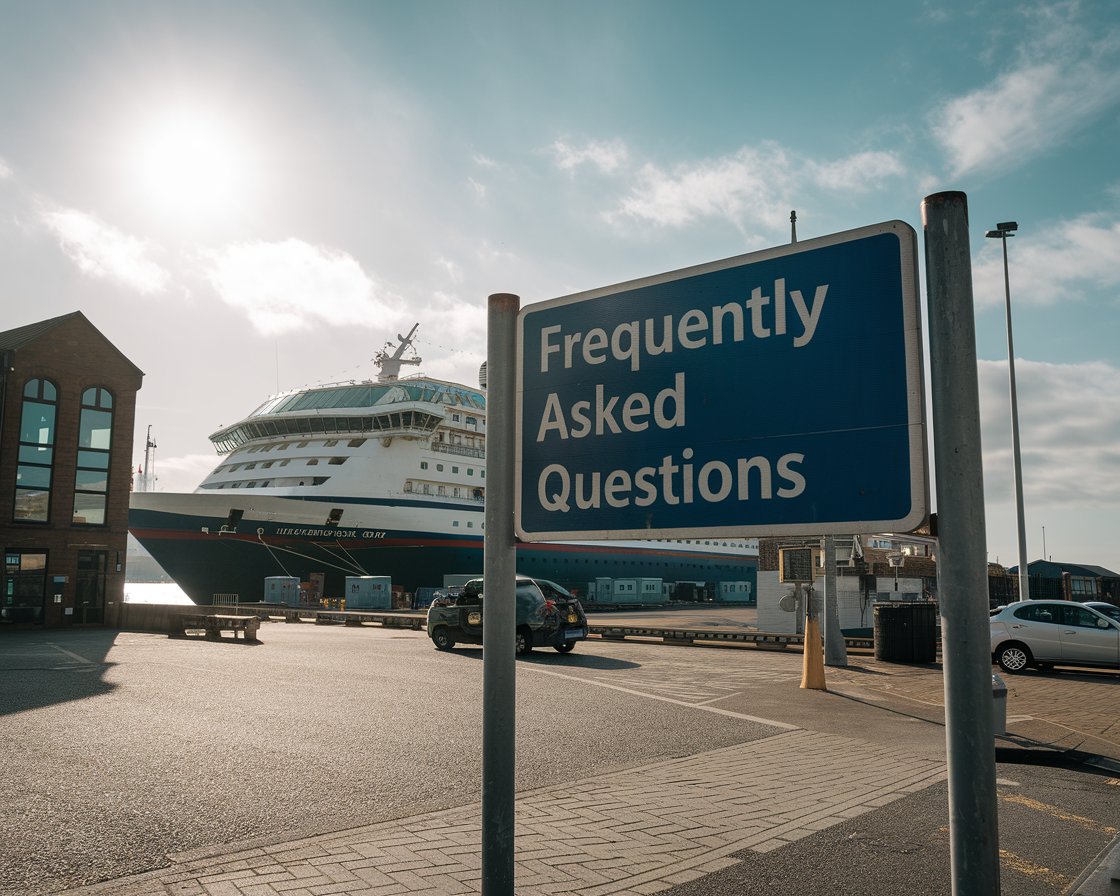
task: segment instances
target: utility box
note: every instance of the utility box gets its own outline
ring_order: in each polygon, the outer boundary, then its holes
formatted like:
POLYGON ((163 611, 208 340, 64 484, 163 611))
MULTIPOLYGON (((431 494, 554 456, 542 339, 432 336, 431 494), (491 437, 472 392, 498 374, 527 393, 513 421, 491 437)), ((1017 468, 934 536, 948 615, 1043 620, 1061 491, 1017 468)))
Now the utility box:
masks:
POLYGON ((289 606, 299 606, 301 594, 299 577, 285 576, 265 577, 264 584, 264 602, 272 604, 283 604, 289 606))
POLYGON ((719 583, 718 600, 722 602, 747 603, 753 603, 753 583, 749 581, 729 581, 719 583))
POLYGON ((608 577, 598 577, 593 581, 588 583, 588 601, 597 604, 607 604, 613 602, 612 585, 613 580, 608 577))
POLYGON ((392 609, 393 601, 391 578, 387 576, 347 576, 345 583, 345 606, 347 610, 392 609))
POLYGON ((638 602, 644 604, 661 604, 664 602, 662 578, 640 578, 635 580, 638 602))

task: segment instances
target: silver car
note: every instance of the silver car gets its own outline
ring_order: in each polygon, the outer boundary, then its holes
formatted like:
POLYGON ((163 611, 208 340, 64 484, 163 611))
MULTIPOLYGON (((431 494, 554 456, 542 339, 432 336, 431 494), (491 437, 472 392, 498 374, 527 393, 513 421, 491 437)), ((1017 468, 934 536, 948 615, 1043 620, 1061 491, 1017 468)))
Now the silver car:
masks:
POLYGON ((1031 666, 1043 670, 1059 665, 1096 666, 1120 669, 1120 623, 1093 608, 1077 602, 1054 600, 1028 600, 1010 604, 990 617, 992 659, 1006 672, 1019 673, 1031 666))

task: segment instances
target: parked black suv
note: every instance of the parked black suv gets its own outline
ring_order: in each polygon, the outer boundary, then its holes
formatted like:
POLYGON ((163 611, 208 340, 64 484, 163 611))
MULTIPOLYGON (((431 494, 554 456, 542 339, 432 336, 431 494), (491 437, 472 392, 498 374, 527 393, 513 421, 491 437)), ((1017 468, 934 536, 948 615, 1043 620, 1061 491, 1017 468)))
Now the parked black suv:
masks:
MULTIPOLYGON (((577 641, 586 639, 588 632, 587 618, 577 598, 554 582, 518 576, 516 580, 516 654, 526 654, 535 647, 550 646, 562 653, 571 651, 577 641)), ((458 596, 433 602, 427 614, 427 632, 438 650, 450 650, 458 643, 483 644, 483 579, 475 579, 466 583, 458 596)))

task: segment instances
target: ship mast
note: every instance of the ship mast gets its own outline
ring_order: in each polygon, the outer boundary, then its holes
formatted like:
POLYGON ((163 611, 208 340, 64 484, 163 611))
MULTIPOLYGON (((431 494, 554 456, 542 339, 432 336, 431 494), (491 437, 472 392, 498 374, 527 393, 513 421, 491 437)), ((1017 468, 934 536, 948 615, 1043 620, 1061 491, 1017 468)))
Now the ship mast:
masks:
POLYGON ((398 334, 399 345, 392 354, 388 353, 392 344, 387 342, 385 348, 376 355, 374 359, 379 368, 378 381, 383 382, 393 381, 398 379, 401 366, 405 364, 414 365, 421 364, 421 357, 403 358, 404 352, 413 345, 415 335, 420 324, 416 322, 407 336, 398 334))
POLYGON ((156 478, 152 469, 152 465, 154 462, 154 450, 157 446, 151 435, 151 424, 147 429, 143 468, 141 472, 138 491, 145 492, 149 492, 153 490, 153 486, 156 478))

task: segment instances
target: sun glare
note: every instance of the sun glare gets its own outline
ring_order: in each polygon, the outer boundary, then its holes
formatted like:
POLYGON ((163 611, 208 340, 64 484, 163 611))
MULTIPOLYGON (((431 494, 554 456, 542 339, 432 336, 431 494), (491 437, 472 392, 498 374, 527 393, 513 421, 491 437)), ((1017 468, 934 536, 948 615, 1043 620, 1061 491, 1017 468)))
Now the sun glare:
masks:
POLYGON ((158 119, 143 131, 137 141, 134 173, 138 180, 137 185, 146 200, 158 213, 190 220, 196 220, 234 211, 243 201, 249 170, 248 155, 236 131, 218 118, 191 110, 179 110, 158 119))

